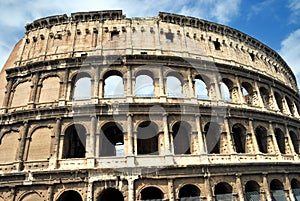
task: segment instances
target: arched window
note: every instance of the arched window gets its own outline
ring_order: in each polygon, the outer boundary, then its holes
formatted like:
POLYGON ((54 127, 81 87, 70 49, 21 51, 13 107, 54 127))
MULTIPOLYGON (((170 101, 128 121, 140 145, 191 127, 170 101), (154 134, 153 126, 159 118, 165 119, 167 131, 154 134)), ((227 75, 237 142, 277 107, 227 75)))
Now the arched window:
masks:
POLYGON ((276 179, 275 179, 271 181, 270 186, 270 190, 272 198, 272 200, 277 201, 286 201, 286 199, 284 189, 282 182, 276 179))
POLYGON ((252 105, 253 92, 253 88, 251 84, 247 82, 243 82, 241 85, 242 88, 241 88, 245 103, 249 105, 252 105))
POLYGON ((255 181, 248 181, 245 186, 245 197, 246 201, 259 201, 260 199, 260 188, 259 184, 255 181))
POLYGON ((275 92, 274 94, 276 101, 278 107, 281 112, 283 112, 283 104, 281 95, 279 93, 275 92))
POLYGON ((181 189, 180 187, 179 193, 179 197, 180 201, 186 201, 191 200, 196 201, 200 201, 200 190, 197 186, 190 184, 186 184, 188 185, 184 185, 181 189))
POLYGON ((246 129, 243 125, 239 124, 235 124, 232 128, 232 133, 236 150, 237 153, 245 153, 246 151, 246 129))
POLYGON ((124 89, 123 78, 121 73, 117 71, 108 71, 104 76, 104 98, 108 98, 123 97, 124 95, 124 89))
POLYGON ((255 129, 255 133, 259 149, 260 152, 264 153, 268 153, 267 136, 267 131, 264 127, 260 126, 255 129))
POLYGON ((292 141, 294 148, 295 151, 298 155, 299 153, 299 143, 297 135, 292 131, 289 132, 290 136, 290 137, 292 141))
MULTIPOLYGON (((74 88, 74 92, 73 99, 76 100, 81 100, 90 99, 91 97, 91 78, 89 77, 82 77, 78 79, 75 82, 74 88)), ((78 78, 78 76, 76 77, 78 78)))
POLYGON ((216 201, 229 201, 233 200, 232 191, 232 186, 225 182, 220 182, 222 183, 218 183, 215 187, 215 191, 216 201))
POLYGON ((13 97, 11 105, 13 107, 26 106, 29 100, 29 98, 31 87, 31 82, 27 81, 28 82, 21 83, 18 85, 16 87, 13 94, 13 97))
POLYGON ((112 122, 108 123, 107 123, 102 127, 101 140, 101 148, 100 155, 103 156, 124 156, 124 140, 122 129, 119 124, 112 122))
POLYGON ((285 98, 289 109, 292 116, 293 115, 294 117, 295 112, 293 102, 286 96, 285 98))
POLYGON ((191 154, 190 145, 191 145, 190 141, 191 129, 189 124, 185 122, 177 122, 173 125, 172 130, 173 144, 174 150, 174 154, 191 154))
POLYGON ((19 200, 21 201, 42 201, 44 200, 39 194, 35 192, 30 192, 32 193, 29 193, 24 196, 19 200))
POLYGON ((291 183, 291 187, 296 201, 300 201, 300 182, 296 179, 292 179, 291 183))
POLYGON ((50 102, 58 101, 59 97, 60 81, 58 77, 49 77, 42 82, 42 86, 40 95, 39 99, 39 103, 50 102))
POLYGON ((45 128, 39 128, 35 130, 31 137, 28 154, 27 160, 29 161, 32 160, 45 160, 49 159, 50 155, 51 138, 52 134, 51 130, 49 128, 43 127, 45 128))
POLYGON ((153 97, 154 95, 154 85, 152 77, 148 75, 141 74, 136 77, 135 84, 135 95, 141 97, 153 97))
POLYGON ((104 190, 102 191, 104 192, 102 192, 97 200, 98 201, 124 201, 124 198, 122 193, 118 190, 114 188, 108 188, 104 190))
POLYGON ((85 157, 86 135, 86 130, 82 125, 76 124, 77 125, 72 125, 67 128, 65 134, 64 138, 63 151, 63 158, 83 158, 85 157))
POLYGON ((220 140, 221 134, 220 125, 216 123, 212 122, 210 122, 206 124, 204 128, 204 132, 206 141, 207 151, 209 154, 213 154, 213 153, 217 154, 220 153, 220 140))
POLYGON ((167 76, 167 96, 170 97, 174 97, 181 98, 183 97, 182 84, 182 83, 179 78, 176 77, 172 75, 168 75, 170 76, 167 76))
POLYGON ((281 130, 277 128, 276 130, 275 128, 275 136, 280 152, 284 154, 286 153, 285 148, 285 138, 284 134, 281 130))
POLYGON ((262 100, 265 107, 266 108, 270 108, 270 92, 264 87, 260 87, 260 89, 259 89, 262 100))
POLYGON ((70 200, 75 201, 83 201, 82 198, 82 196, 77 192, 73 190, 68 190, 70 191, 66 191, 60 195, 57 201, 72 201, 70 200))
POLYGON ((162 191, 159 189, 155 187, 148 187, 144 188, 141 192, 141 197, 140 195, 141 199, 140 200, 146 201, 163 200, 164 196, 162 191))
POLYGON ((139 125, 137 129, 137 154, 150 154, 154 155, 158 154, 158 132, 157 125, 154 123, 150 121, 146 121, 139 124, 139 125))
POLYGON ((231 92, 231 90, 233 86, 233 82, 228 79, 224 78, 223 78, 221 82, 219 83, 221 95, 222 95, 222 99, 225 101, 230 102, 232 101, 231 92))
POLYGON ((0 155, 0 163, 3 163, 12 162, 16 160, 16 156, 19 143, 19 139, 18 141, 19 136, 17 132, 8 132, 3 135, 0 140, 0 153, 3 153, 1 154, 0 155), (6 154, 3 154, 4 153, 6 154))
POLYGON ((204 82, 202 77, 200 76, 196 76, 195 81, 195 90, 197 98, 197 99, 208 100, 209 100, 209 95, 207 86, 205 82, 204 82))

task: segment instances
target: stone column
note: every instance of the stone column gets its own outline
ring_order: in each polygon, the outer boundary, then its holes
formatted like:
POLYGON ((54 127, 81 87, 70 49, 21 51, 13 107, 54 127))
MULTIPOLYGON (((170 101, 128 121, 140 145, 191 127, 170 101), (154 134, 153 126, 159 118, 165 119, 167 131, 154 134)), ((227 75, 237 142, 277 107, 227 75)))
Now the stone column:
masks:
POLYGON ((48 196, 48 201, 53 201, 54 197, 53 195, 54 191, 54 189, 53 185, 49 185, 48 188, 47 192, 48 196))
POLYGON ((6 111, 9 105, 10 99, 12 98, 10 98, 12 94, 11 91, 12 93, 12 87, 13 83, 12 79, 9 79, 6 86, 5 96, 4 99, 3 106, 5 110, 6 113, 8 111, 6 111))
POLYGON ((126 94, 124 91, 124 95, 125 93, 127 97, 127 99, 128 102, 132 102, 133 93, 132 86, 133 86, 132 79, 132 70, 131 66, 127 66, 127 83, 126 92, 127 90, 126 94))
POLYGON ((128 134, 127 139, 127 148, 128 152, 127 155, 133 155, 133 151, 134 153, 133 148, 133 125, 132 118, 133 114, 128 113, 127 116, 127 127, 128 125, 127 132, 127 136, 128 134))
POLYGON ((238 76, 236 74, 235 78, 235 82, 237 89, 237 91, 239 99, 238 103, 241 103, 246 104, 242 91, 242 88, 240 84, 238 76))
POLYGON ((133 136, 134 150, 134 155, 137 155, 138 153, 137 140, 138 140, 137 131, 135 131, 133 132, 133 136))
POLYGON ((275 110, 276 111, 280 111, 279 107, 278 106, 277 102, 275 98, 274 92, 272 88, 272 87, 269 86, 270 92, 270 96, 269 101, 270 105, 269 103, 271 109, 275 110))
POLYGON ((290 182, 288 175, 289 174, 285 174, 284 191, 285 189, 286 193, 287 200, 294 201, 295 201, 295 199, 292 188, 290 182))
POLYGON ((212 188, 210 182, 210 178, 209 174, 205 174, 204 177, 204 185, 206 190, 205 195, 206 193, 206 200, 209 201, 213 201, 212 190, 212 188))
POLYGON ((99 68, 97 66, 93 66, 94 74, 95 74, 91 81, 92 81, 92 85, 91 83, 92 87, 92 97, 90 98, 94 99, 94 103, 96 104, 98 103, 99 87, 99 68))
POLYGON ((225 118, 224 121, 225 133, 227 133, 226 138, 228 150, 229 153, 235 153, 234 142, 232 138, 232 136, 229 123, 228 118, 225 118))
POLYGON ((275 135, 273 127, 272 122, 269 122, 269 126, 267 140, 268 146, 268 150, 271 150, 273 154, 274 153, 275 153, 279 155, 280 153, 280 152, 277 141, 275 135))
POLYGON ((263 173, 263 180, 262 189, 265 195, 265 200, 268 201, 272 201, 271 196, 269 189, 269 186, 267 178, 267 173, 263 173))
POLYGON ((290 136, 289 130, 287 124, 285 124, 285 140, 286 154, 290 154, 294 155, 296 154, 294 146, 290 136))
POLYGON ((174 189, 173 185, 174 187, 173 180, 174 179, 168 179, 168 196, 167 200, 171 201, 175 201, 176 198, 174 196, 174 189))
POLYGON ((100 95, 98 95, 100 99, 104 98, 104 80, 103 79, 99 79, 99 93, 98 94, 100 95))
POLYGON ((166 91, 167 91, 165 83, 165 79, 163 75, 163 67, 160 67, 159 72, 159 79, 160 93, 159 95, 162 102, 165 102, 166 100, 166 91))
POLYGON ((168 124, 168 115, 169 114, 165 113, 163 115, 163 124, 164 138, 164 142, 165 146, 164 147, 164 154, 166 155, 170 155, 171 153, 170 144, 170 140, 168 124))
POLYGON ((243 191, 243 187, 241 181, 241 177, 240 179, 241 175, 240 174, 236 174, 236 178, 237 192, 238 198, 240 201, 244 201, 245 200, 243 191))
POLYGON ((192 75, 191 69, 189 67, 188 71, 189 73, 188 77, 189 89, 189 97, 187 98, 196 99, 197 99, 197 95, 195 91, 195 83, 192 78, 193 78, 192 75))
POLYGON ((33 78, 32 77, 31 89, 30 96, 28 104, 30 108, 34 108, 35 107, 37 91, 38 84, 39 74, 35 74, 33 78))
POLYGON ((263 108, 265 107, 263 102, 262 97, 260 93, 260 92, 257 82, 254 83, 253 96, 253 105, 262 107, 263 108), (255 94, 257 95, 257 99, 256 101, 255 94))
POLYGON ((63 80, 61 84, 61 88, 59 96, 59 106, 63 106, 65 105, 65 101, 67 101, 68 97, 68 82, 69 74, 69 70, 67 67, 64 72, 64 76, 63 80))
POLYGON ((136 179, 138 179, 134 177, 130 177, 127 179, 128 183, 128 200, 126 201, 134 201, 135 199, 135 187, 134 185, 136 179))
POLYGON ((93 197, 93 181, 88 181, 87 192, 87 197, 86 201, 93 201, 94 200, 93 197))
POLYGON ((23 124, 23 128, 21 132, 21 137, 19 147, 18 151, 19 150, 18 160, 19 164, 18 171, 21 171, 22 169, 22 164, 24 160, 24 156, 25 150, 26 139, 28 131, 29 126, 28 121, 24 121, 23 124))
POLYGON ((50 159, 50 166, 54 169, 56 169, 58 165, 57 163, 59 156, 59 145, 61 130, 61 118, 57 118, 56 120, 56 124, 54 136, 54 142, 52 156, 50 159))
POLYGON ((258 154, 259 153, 260 153, 259 147, 257 141, 254 128, 253 125, 253 119, 249 119, 249 130, 251 134, 249 135, 251 135, 251 139, 254 153, 258 154))
POLYGON ((87 162, 89 167, 94 167, 95 165, 95 136, 97 124, 97 119, 96 115, 92 115, 91 118, 91 126, 90 131, 89 140, 85 141, 88 143, 86 144, 87 150, 87 162))
POLYGON ((203 154, 207 154, 207 150, 206 145, 204 142, 204 141, 201 129, 201 121, 200 117, 201 118, 200 114, 196 114, 195 116, 196 128, 198 135, 197 133, 198 137, 198 149, 197 153, 201 155, 203 154))

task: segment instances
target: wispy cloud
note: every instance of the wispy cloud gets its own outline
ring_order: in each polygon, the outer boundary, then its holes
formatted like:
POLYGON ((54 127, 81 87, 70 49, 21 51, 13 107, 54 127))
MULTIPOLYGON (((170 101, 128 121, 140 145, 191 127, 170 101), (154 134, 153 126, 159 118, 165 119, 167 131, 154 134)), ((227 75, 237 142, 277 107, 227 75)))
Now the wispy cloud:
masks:
POLYGON ((86 1, 76 0, 51 0, 51 2, 42 0, 28 0, 25 2, 21 0, 6 0, 0 2, 1 11, 0 14, 0 27, 1 31, 0 40, 1 40, 0 47, 0 68, 3 66, 6 59, 13 46, 23 35, 25 31, 24 27, 26 23, 29 23, 36 19, 48 16, 60 14, 69 14, 74 12, 85 11, 105 10, 114 9, 122 9, 124 13, 129 17, 138 17, 157 16, 158 12, 162 11, 175 13, 197 17, 221 23, 229 23, 234 17, 238 15, 239 7, 241 0, 182 0, 178 1, 170 0, 159 1, 155 0, 124 0, 120 1, 116 0, 112 0, 108 1, 104 0, 90 0, 86 1))
POLYGON ((290 22, 293 23, 299 23, 300 17, 300 1, 298 0, 289 0, 289 4, 288 7, 291 11, 290 18, 290 22))

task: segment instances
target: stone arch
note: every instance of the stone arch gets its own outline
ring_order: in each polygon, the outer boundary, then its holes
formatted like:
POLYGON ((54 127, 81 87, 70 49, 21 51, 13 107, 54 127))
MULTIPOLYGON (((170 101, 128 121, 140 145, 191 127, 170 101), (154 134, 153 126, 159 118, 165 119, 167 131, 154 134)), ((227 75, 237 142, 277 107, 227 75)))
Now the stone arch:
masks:
POLYGON ((260 188, 259 184, 255 181, 251 180, 252 181, 248 181, 245 186, 245 197, 246 201, 260 200, 260 188))
POLYGON ((58 201, 71 201, 69 200, 76 201, 83 201, 82 196, 76 191, 72 190, 69 190, 65 191, 61 194, 57 200, 58 201))
POLYGON ((117 201, 124 201, 124 197, 122 193, 118 190, 114 188, 106 188, 108 189, 104 189, 101 193, 97 199, 97 201, 112 201, 110 200, 117 201))
POLYGON ((232 126, 232 132, 235 148, 237 153, 246 153, 246 128, 241 124, 237 123, 232 126))
POLYGON ((18 132, 14 131, 8 131, 3 134, 0 139, 0 153, 6 153, 4 154, 0 154, 0 163, 4 163, 11 162, 15 161, 19 143, 19 136, 18 132))
POLYGON ((135 96, 148 97, 156 96, 155 95, 155 90, 154 77, 153 73, 147 70, 141 70, 135 73, 135 96))
POLYGON ((270 184, 270 189, 272 200, 282 200, 282 201, 286 200, 284 189, 283 183, 277 179, 273 179, 270 184))
POLYGON ((220 90, 220 92, 223 100, 226 101, 231 102, 232 100, 232 95, 233 83, 230 79, 224 78, 219 82, 220 90))
POLYGON ((41 89, 38 103, 54 102, 57 102, 59 98, 60 85, 60 81, 59 77, 55 76, 48 76, 50 77, 46 77, 41 83, 41 89))
POLYGON ((200 192, 201 192, 199 188, 196 186, 192 184, 187 184, 183 186, 182 186, 179 191, 178 198, 181 200, 200 200, 200 192))
POLYGON ((197 99, 209 100, 207 99, 211 98, 209 96, 209 92, 208 90, 210 86, 209 85, 210 82, 208 77, 201 75, 203 76, 199 75, 196 75, 194 80, 195 84, 195 93, 197 97, 197 99))
POLYGON ((163 200, 164 196, 163 192, 159 188, 152 186, 149 187, 146 187, 141 190, 140 195, 140 200, 146 200, 144 201, 148 200, 150 201, 158 199, 156 200, 163 200))
POLYGON ((265 107, 265 108, 269 109, 270 107, 270 91, 266 88, 262 86, 262 87, 259 88, 260 93, 263 103, 265 107))
POLYGON ((146 154, 150 154, 154 155, 158 154, 158 128, 156 124, 156 123, 149 121, 145 121, 141 123, 140 123, 137 128, 137 154, 142 154, 142 155, 146 154))
POLYGON ((221 133, 221 129, 219 124, 214 122, 208 122, 204 127, 204 131, 206 143, 207 151, 209 154, 213 154, 213 153, 217 154, 220 153, 220 143, 221 133))
POLYGON ((83 125, 79 124, 73 124, 69 126, 68 126, 64 133, 63 152, 62 158, 84 158, 85 156, 86 148, 85 150, 86 144, 86 136, 87 132, 85 127, 83 125))
POLYGON ((283 105, 283 101, 282 97, 278 92, 274 92, 274 96, 279 110, 281 111, 279 112, 283 112, 284 110, 283 105))
POLYGON ((268 134, 267 133, 267 129, 262 126, 257 126, 255 130, 255 134, 257 141, 259 149, 260 152, 264 153, 268 153, 268 145, 267 138, 268 134))
POLYGON ((121 97, 125 96, 124 95, 124 85, 123 74, 119 71, 115 70, 111 70, 104 73, 103 78, 103 83, 104 81, 103 87, 104 88, 99 90, 103 90, 103 94, 104 98, 121 97))
POLYGON ((25 194, 20 197, 19 201, 43 201, 43 199, 38 193, 33 191, 34 192, 30 192, 25 194))
POLYGON ((295 114, 295 110, 293 102, 292 102, 288 96, 285 96, 285 99, 288 107, 291 115, 294 116, 295 114))
POLYGON ((91 97, 91 87, 92 89, 91 82, 92 80, 91 75, 85 72, 81 72, 77 74, 75 74, 72 78, 72 98, 75 100, 79 100, 90 99, 91 97))
POLYGON ((294 178, 294 179, 291 180, 291 188, 295 198, 295 200, 300 200, 300 184, 299 180, 298 180, 294 178))
POLYGON ((232 190, 232 186, 229 184, 225 182, 221 182, 217 184, 214 189, 214 193, 215 195, 216 201, 223 200, 233 200, 232 190))
POLYGON ((299 141, 298 136, 295 132, 291 130, 292 131, 289 131, 290 136, 294 149, 297 154, 299 154, 299 141))
POLYGON ((175 72, 168 72, 166 75, 166 88, 167 96, 169 97, 173 97, 182 98, 183 96, 183 89, 184 79, 181 73, 175 72))
POLYGON ((13 89, 13 94, 12 98, 11 107, 16 107, 23 106, 27 105, 27 104, 29 100, 29 96, 31 92, 31 82, 30 80, 26 80, 26 81, 18 83, 13 89))
POLYGON ((242 82, 241 85, 241 89, 244 100, 245 103, 249 105, 252 105, 253 99, 253 86, 248 82, 242 82))
POLYGON ((123 130, 119 123, 113 122, 106 122, 101 128, 101 141, 100 156, 123 156, 124 154, 124 139, 123 130))
POLYGON ((51 137, 53 134, 50 128, 46 127, 38 127, 33 130, 31 134, 28 151, 27 158, 28 161, 37 160, 45 160, 49 159, 50 155, 50 150, 52 137, 51 137))
POLYGON ((274 132, 275 136, 278 146, 279 149, 282 154, 285 154, 286 152, 285 140, 285 136, 281 129, 277 128, 276 128, 274 132))
POLYGON ((174 151, 174 154, 191 154, 191 125, 188 123, 184 121, 177 121, 172 127, 172 139, 174 151))

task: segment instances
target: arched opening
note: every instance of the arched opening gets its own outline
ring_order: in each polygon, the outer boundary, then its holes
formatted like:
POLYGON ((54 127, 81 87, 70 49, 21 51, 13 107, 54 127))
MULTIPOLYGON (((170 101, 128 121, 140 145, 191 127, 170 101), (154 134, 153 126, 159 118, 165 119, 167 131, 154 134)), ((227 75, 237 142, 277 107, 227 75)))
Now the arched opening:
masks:
POLYGON ((248 181, 245 186, 245 199, 248 201, 259 201, 260 199, 260 188, 259 184, 255 181, 248 181))
POLYGON ((183 98, 182 83, 180 79, 173 75, 168 75, 167 78, 166 82, 167 88, 167 96, 170 97, 182 98, 182 96, 183 98))
POLYGON ((300 182, 296 179, 292 179, 291 183, 291 187, 294 195, 294 197, 296 201, 300 201, 300 182))
POLYGON ((172 134, 173 140, 174 154, 191 154, 190 145, 191 145, 190 141, 191 135, 191 129, 189 124, 185 122, 181 122, 181 121, 175 123, 172 128, 172 134))
POLYGON ((82 198, 82 197, 78 192, 71 190, 67 191, 66 191, 60 195, 59 199, 56 201, 83 201, 82 198))
POLYGON ((279 149, 281 153, 285 154, 286 153, 285 148, 285 138, 284 134, 280 129, 276 128, 275 131, 275 136, 278 146, 279 149))
POLYGON ((144 74, 141 74, 137 76, 135 80, 135 96, 142 97, 153 97, 155 95, 154 90, 154 82, 152 77, 148 75, 144 74))
POLYGON ((208 100, 209 100, 209 97, 208 88, 202 77, 198 75, 198 76, 195 77, 195 90, 197 98, 197 99, 208 100))
POLYGON ((270 94, 268 90, 264 87, 260 87, 260 89, 259 89, 262 100, 265 107, 266 108, 270 108, 270 94))
POLYGON ((297 136, 296 133, 295 133, 292 131, 289 132, 293 146, 296 153, 299 154, 299 141, 297 136))
POLYGON ((158 132, 157 125, 154 123, 150 121, 146 121, 139 124, 139 125, 137 129, 137 154, 142 154, 140 155, 149 154, 154 155, 158 154, 158 132))
POLYGON ((31 192, 25 195, 25 196, 20 199, 20 201, 40 201, 45 200, 37 193, 35 192, 31 192))
POLYGON ((278 108, 282 113, 283 111, 283 103, 281 95, 279 93, 275 92, 274 94, 275 98, 278 108))
POLYGON ((16 160, 18 146, 19 144, 19 136, 18 132, 8 132, 3 135, 0 140, 0 153, 6 153, 4 154, 0 154, 0 163, 3 163, 12 162, 16 160))
POLYGON ((39 103, 51 102, 58 101, 59 97, 60 81, 58 77, 50 77, 42 81, 42 86, 39 99, 39 103))
POLYGON ((121 129, 120 125, 114 122, 109 122, 104 125, 101 130, 101 145, 100 156, 124 156, 124 138, 123 133, 121 129))
POLYGON ((73 99, 76 100, 81 100, 90 99, 91 97, 91 78, 87 76, 89 75, 82 74, 79 78, 79 75, 76 76, 76 80, 74 82, 74 90, 73 99))
POLYGON ((186 184, 188 185, 184 185, 181 189, 180 187, 179 194, 179 201, 186 201, 191 200, 196 201, 200 201, 200 190, 197 186, 189 184, 186 184))
POLYGON ((141 200, 146 201, 146 200, 151 201, 162 201, 164 197, 163 192, 159 189, 155 187, 148 187, 144 188, 141 192, 141 200))
POLYGON ((204 132, 206 141, 207 151, 210 154, 219 154, 220 152, 220 140, 221 134, 220 125, 214 122, 210 122, 206 124, 204 128, 204 132))
POLYGON ((233 82, 230 80, 225 78, 224 77, 220 83, 219 83, 221 95, 223 100, 229 102, 233 101, 232 100, 231 93, 231 91, 233 87, 233 82))
POLYGON ((123 97, 124 95, 124 87, 122 74, 118 71, 114 71, 114 70, 106 73, 103 78, 104 82, 104 98, 110 98, 123 97))
POLYGON ((86 150, 85 151, 86 139, 86 130, 82 125, 76 124, 77 125, 72 125, 67 128, 64 136, 63 153, 63 158, 84 158, 86 150))
POLYGON ((294 116, 295 111, 294 110, 294 106, 292 101, 286 96, 285 99, 287 103, 288 107, 290 111, 290 114, 294 116))
POLYGON ((28 104, 30 92, 31 90, 31 83, 30 81, 26 81, 28 82, 19 83, 16 87, 13 92, 13 98, 11 103, 11 107, 15 107, 24 106, 28 104))
POLYGON ((109 188, 104 190, 102 191, 104 192, 102 192, 97 200, 98 201, 124 201, 124 198, 122 193, 118 190, 114 188, 109 188))
POLYGON ((251 84, 247 82, 242 82, 241 87, 242 92, 245 103, 249 105, 252 105, 253 92, 253 88, 251 84))
POLYGON ((231 201, 233 200, 232 191, 232 186, 225 182, 220 182, 222 183, 218 183, 215 187, 215 193, 216 201, 231 201))
POLYGON ((239 124, 235 124, 232 128, 232 133, 234 141, 235 147, 237 153, 245 153, 246 151, 246 129, 243 125, 239 124))
POLYGON ((275 179, 271 181, 270 185, 270 189, 272 200, 277 201, 286 201, 286 199, 284 189, 282 182, 276 179, 275 179))
POLYGON ((263 153, 268 153, 267 136, 267 131, 264 127, 260 126, 259 126, 255 129, 255 133, 259 149, 260 152, 263 153))

